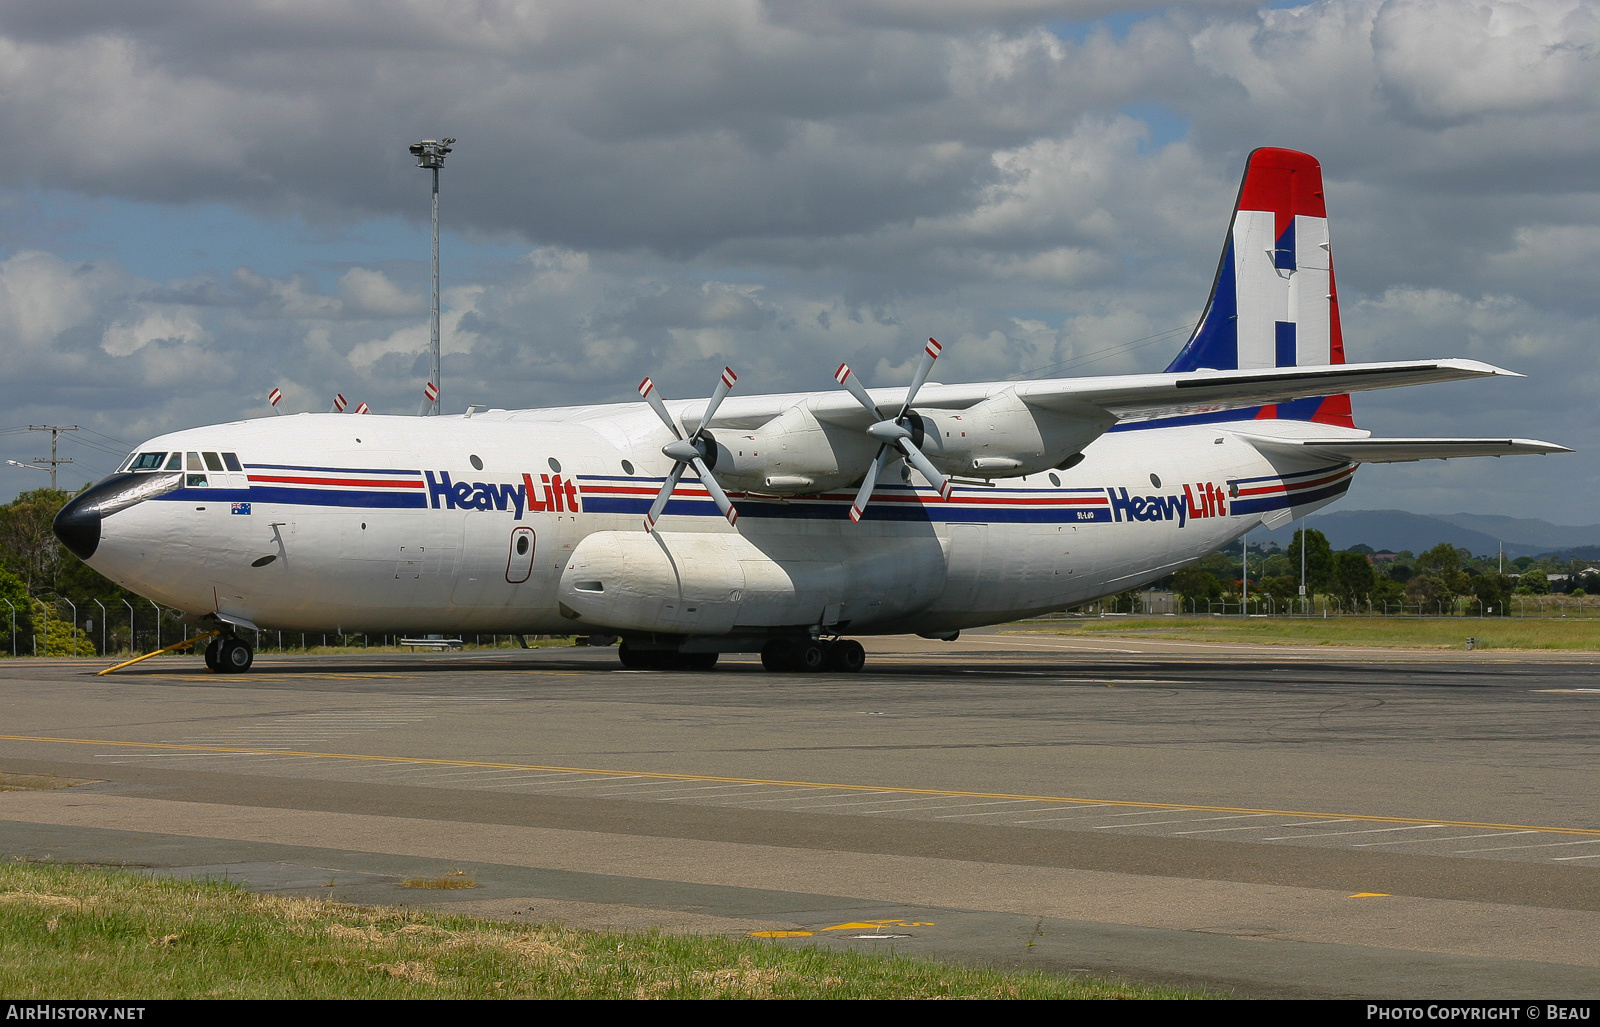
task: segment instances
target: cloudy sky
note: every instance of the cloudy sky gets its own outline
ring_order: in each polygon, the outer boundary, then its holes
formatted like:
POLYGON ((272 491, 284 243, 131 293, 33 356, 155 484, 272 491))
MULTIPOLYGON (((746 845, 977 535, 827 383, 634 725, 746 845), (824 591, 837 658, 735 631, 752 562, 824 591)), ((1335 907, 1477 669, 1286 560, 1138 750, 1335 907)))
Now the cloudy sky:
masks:
MULTIPOLYGON (((1573 446, 1578 455, 1366 468, 1343 507, 1498 513, 1592 524, 1600 458, 1600 13, 1574 0, 1325 0, 1310 4, 1213 1, 1160 7, 1114 0, 384 0, 0 0, 0 426, 82 424, 64 486, 108 473, 126 447, 162 431, 269 412, 266 392, 282 387, 285 410, 327 410, 335 390, 382 413, 416 413, 427 372, 428 180, 405 149, 423 136, 460 139, 443 173, 445 409, 626 400, 646 373, 672 398, 706 394, 726 362, 749 393, 831 387, 832 368, 847 359, 874 385, 904 381, 924 336, 945 342, 939 380, 1161 370, 1205 301, 1245 154, 1263 144, 1308 150, 1323 162, 1350 359, 1467 355, 1529 376, 1356 397, 1357 422, 1384 435, 1529 435, 1573 446)), ((0 433, 0 456, 26 460, 48 451, 48 436, 0 433)), ((43 484, 41 472, 4 468, 0 496, 43 484)))

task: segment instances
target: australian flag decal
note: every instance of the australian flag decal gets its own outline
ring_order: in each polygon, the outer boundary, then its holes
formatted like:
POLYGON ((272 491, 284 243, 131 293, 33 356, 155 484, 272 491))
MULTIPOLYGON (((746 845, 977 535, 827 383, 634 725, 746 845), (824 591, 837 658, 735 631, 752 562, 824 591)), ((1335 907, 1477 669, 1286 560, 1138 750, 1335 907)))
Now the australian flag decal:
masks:
POLYGON ((233 502, 231 505, 231 513, 237 515, 251 515, 251 504, 248 502, 233 502))

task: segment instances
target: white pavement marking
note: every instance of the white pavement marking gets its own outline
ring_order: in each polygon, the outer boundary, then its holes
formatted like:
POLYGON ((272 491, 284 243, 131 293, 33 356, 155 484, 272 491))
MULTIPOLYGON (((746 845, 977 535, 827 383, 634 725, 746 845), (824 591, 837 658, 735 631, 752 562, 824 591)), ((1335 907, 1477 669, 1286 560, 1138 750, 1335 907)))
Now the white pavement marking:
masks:
POLYGON ((1458 853, 1482 852, 1487 851, 1501 851, 1513 849, 1522 849, 1548 847, 1558 847, 1571 845, 1600 844, 1600 838, 1568 842, 1550 843, 1543 843, 1532 845, 1495 847, 1470 850, 1457 850, 1458 853))
POLYGON ((1286 840, 1340 836, 1358 835, 1376 833, 1442 828, 1446 826, 1441 824, 1426 824, 1404 827, 1357 831, 1335 832, 1328 832, 1290 836, 1281 836, 1263 839, 1263 841, 1286 840))
POLYGON ((1538 831, 1521 831, 1497 832, 1485 834, 1458 836, 1403 839, 1368 843, 1358 843, 1352 847, 1371 847, 1384 845, 1416 843, 1420 842, 1429 843, 1478 838, 1497 837, 1535 833, 1539 833, 1538 831))
MULTIPOLYGON (((1132 826, 1152 826, 1168 824, 1204 822, 1271 816, 1273 814, 1248 814, 1222 817, 1198 818, 1184 818, 1176 820, 1156 822, 1143 822, 1132 826)), ((1098 829, 1114 827, 1125 827, 1131 825, 1101 825, 1098 829)), ((1272 829, 1267 825, 1261 825, 1252 829, 1272 829)), ((1199 832, 1175 832, 1175 834, 1201 833, 1199 832)))

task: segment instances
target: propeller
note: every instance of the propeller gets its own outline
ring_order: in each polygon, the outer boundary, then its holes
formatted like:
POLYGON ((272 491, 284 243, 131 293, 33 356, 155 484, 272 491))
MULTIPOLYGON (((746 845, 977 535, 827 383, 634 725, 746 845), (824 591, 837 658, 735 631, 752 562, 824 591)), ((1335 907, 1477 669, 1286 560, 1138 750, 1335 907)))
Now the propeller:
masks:
POLYGON ((902 456, 937 488, 942 499, 949 500, 952 484, 921 452, 912 440, 913 432, 906 424, 916 394, 925 382, 943 347, 931 337, 920 359, 900 410, 892 419, 886 419, 857 377, 846 364, 841 364, 835 375, 836 380, 848 390, 876 420, 866 431, 881 442, 878 453, 866 473, 850 512, 851 522, 859 522, 874 490, 877 480, 888 463, 897 456, 902 456))
POLYGON ((738 378, 730 368, 725 368, 696 429, 685 438, 677 422, 668 412, 651 379, 647 377, 640 383, 639 392, 676 438, 661 449, 664 454, 675 461, 672 470, 645 518, 645 531, 653 532, 658 519, 686 469, 692 466, 699 478, 730 524, 737 523, 738 513, 715 479, 704 458, 709 446, 714 445, 706 431, 719 405, 727 395, 738 378))

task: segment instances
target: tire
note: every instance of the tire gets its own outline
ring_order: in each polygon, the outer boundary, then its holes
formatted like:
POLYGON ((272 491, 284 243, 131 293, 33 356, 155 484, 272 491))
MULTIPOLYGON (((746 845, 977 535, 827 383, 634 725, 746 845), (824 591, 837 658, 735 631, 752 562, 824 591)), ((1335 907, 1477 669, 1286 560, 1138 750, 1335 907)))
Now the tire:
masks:
POLYGON ((816 672, 822 670, 828 662, 828 653, 821 643, 814 641, 808 641, 800 644, 794 649, 794 659, 795 669, 804 672, 816 672))
POLYGON ((237 638, 229 638, 224 640, 218 654, 219 668, 223 673, 245 673, 253 666, 253 649, 247 642, 237 638))
POLYGON ((794 663, 794 643, 787 639, 773 639, 765 643, 761 651, 761 660, 764 668, 771 672, 783 673, 797 669, 794 663))
POLYGON ((714 651, 707 653, 679 653, 675 654, 674 666, 680 670, 705 672, 714 669, 720 655, 714 651))
POLYGON ((846 639, 835 642, 830 648, 828 663, 828 669, 836 671, 850 673, 859 672, 864 666, 866 654, 860 643, 853 640, 846 639))
POLYGON ((225 640, 219 636, 211 639, 204 651, 204 663, 211 671, 219 673, 225 671, 221 665, 220 652, 225 640))
POLYGON ((626 669, 648 669, 648 654, 631 646, 627 641, 623 641, 618 648, 619 660, 626 669))

